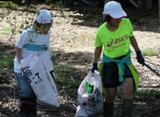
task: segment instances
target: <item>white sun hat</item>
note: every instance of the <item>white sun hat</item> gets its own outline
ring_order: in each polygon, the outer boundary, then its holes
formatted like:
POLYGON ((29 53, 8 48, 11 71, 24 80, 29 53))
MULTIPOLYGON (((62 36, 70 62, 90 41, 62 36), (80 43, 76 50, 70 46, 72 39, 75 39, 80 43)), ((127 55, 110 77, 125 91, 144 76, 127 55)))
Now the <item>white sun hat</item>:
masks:
POLYGON ((127 16, 126 12, 122 9, 122 7, 120 3, 115 1, 109 1, 111 2, 107 2, 104 7, 104 11, 102 12, 104 15, 108 15, 115 19, 120 19, 118 18, 126 17, 127 16))
POLYGON ((48 24, 53 22, 53 20, 51 12, 47 10, 41 9, 43 10, 39 10, 39 11, 36 15, 36 21, 41 24, 48 24))

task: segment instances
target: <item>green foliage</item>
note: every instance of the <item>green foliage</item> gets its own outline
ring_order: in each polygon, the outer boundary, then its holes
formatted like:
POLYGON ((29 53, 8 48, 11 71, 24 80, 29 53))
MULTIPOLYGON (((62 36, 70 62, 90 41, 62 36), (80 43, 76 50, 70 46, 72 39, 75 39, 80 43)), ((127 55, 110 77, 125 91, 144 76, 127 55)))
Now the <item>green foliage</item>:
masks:
POLYGON ((9 35, 11 33, 12 29, 9 27, 5 27, 7 28, 3 28, 0 33, 0 35, 9 35))
POLYGON ((36 12, 36 9, 30 8, 29 7, 28 12, 32 12, 30 13, 35 12, 36 12))
POLYGON ((152 97, 156 96, 159 96, 160 95, 160 91, 156 90, 146 90, 142 91, 138 91, 134 94, 140 96, 154 96, 152 97))
POLYGON ((56 3, 58 4, 57 5, 60 11, 62 16, 64 17, 63 4, 63 3, 64 2, 60 1, 56 3))
MULTIPOLYGON (((55 75, 56 82, 60 83, 61 84, 66 84, 66 86, 78 87, 81 81, 78 79, 72 79, 70 75, 69 74, 74 71, 72 69, 71 71, 72 65, 69 63, 68 63, 64 65, 65 64, 61 65, 60 66, 61 63, 58 64, 60 65, 56 66, 55 71, 56 74, 59 74, 57 75, 55 75)), ((56 65, 56 63, 53 64, 56 65)), ((56 62, 55 60, 54 62, 56 62)))
POLYGON ((4 1, 0 1, 0 7, 3 8, 8 8, 13 10, 17 9, 18 5, 15 4, 11 1, 6 1, 8 2, 4 1))
POLYGON ((12 55, 0 55, 0 68, 8 67, 11 68, 13 67, 13 62, 14 56, 12 55))
POLYGON ((51 61, 55 61, 55 57, 53 55, 51 59, 53 60, 51 61))
POLYGON ((31 6, 27 8, 26 11, 30 13, 36 13, 38 11, 38 7, 36 6, 31 6))
POLYGON ((48 3, 52 2, 52 0, 46 0, 46 3, 48 3))
MULTIPOLYGON (((157 54, 156 55, 156 50, 152 48, 147 48, 149 49, 142 49, 141 51, 144 57, 145 56, 156 56, 157 54)), ((134 52, 130 53, 134 56, 137 54, 134 52)))
MULTIPOLYGON (((156 90, 142 90, 140 91, 136 91, 134 95, 137 96, 154 96, 152 97, 156 96, 159 96, 160 95, 160 91, 156 90)), ((123 95, 123 90, 117 90, 117 94, 118 96, 123 95)))
MULTIPOLYGON (((68 77, 65 76, 60 76, 59 74, 58 76, 55 76, 56 81, 58 84, 65 84, 66 86, 78 87, 80 84, 82 82, 79 79, 77 79, 73 81, 72 79, 69 79, 68 77)), ((58 74, 58 73, 56 72, 58 74)), ((56 68, 57 69, 57 68, 56 68)), ((57 70, 56 71, 57 71, 57 70)), ((62 71, 61 71, 62 72, 62 71)))
POLYGON ((149 49, 143 49, 142 52, 144 56, 155 56, 156 54, 156 53, 155 49, 151 48, 147 48, 149 49))

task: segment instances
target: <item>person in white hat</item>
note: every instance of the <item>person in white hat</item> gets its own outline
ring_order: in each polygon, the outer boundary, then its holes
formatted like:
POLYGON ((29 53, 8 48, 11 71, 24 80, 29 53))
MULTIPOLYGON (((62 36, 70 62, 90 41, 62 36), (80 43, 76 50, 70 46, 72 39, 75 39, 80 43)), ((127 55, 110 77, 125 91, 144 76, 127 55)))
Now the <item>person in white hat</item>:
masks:
POLYGON ((27 79, 22 72, 21 64, 20 62, 21 60, 26 58, 32 53, 36 54, 37 53, 48 50, 49 46, 50 48, 49 42, 50 44, 50 36, 49 31, 52 25, 53 21, 52 15, 50 11, 43 9, 36 14, 34 25, 29 28, 24 30, 20 36, 15 44, 16 55, 14 59, 14 70, 18 83, 18 84, 20 87, 19 98, 20 96, 20 117, 36 117, 36 105, 37 107, 36 100, 36 96, 31 87, 27 79))
POLYGON ((133 30, 132 25, 129 19, 124 17, 128 16, 127 15, 126 12, 122 9, 121 4, 115 1, 111 1, 107 3, 106 3, 104 7, 103 16, 104 14, 105 19, 104 23, 98 28, 96 35, 96 39, 94 44, 95 48, 93 63, 91 71, 94 72, 94 70, 99 70, 101 73, 102 80, 102 84, 105 89, 106 97, 104 103, 104 117, 113 117, 114 115, 113 111, 114 103, 117 91, 117 86, 122 85, 124 93, 123 105, 122 112, 122 117, 132 117, 133 93, 137 90, 139 80, 139 76, 140 76, 133 64, 131 60, 131 58, 130 54, 131 54, 130 46, 131 44, 136 53, 137 57, 136 57, 138 62, 143 65, 145 61, 143 56, 140 50, 136 40, 133 34, 133 30), (103 48, 103 56, 102 63, 100 64, 98 69, 98 63, 102 50, 103 48))

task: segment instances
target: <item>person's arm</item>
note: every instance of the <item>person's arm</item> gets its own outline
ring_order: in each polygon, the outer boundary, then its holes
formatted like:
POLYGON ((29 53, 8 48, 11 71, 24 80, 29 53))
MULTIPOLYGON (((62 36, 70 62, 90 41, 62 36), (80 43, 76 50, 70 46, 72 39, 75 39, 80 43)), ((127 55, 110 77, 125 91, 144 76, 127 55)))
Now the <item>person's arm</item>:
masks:
POLYGON ((21 49, 17 47, 16 48, 15 46, 16 54, 17 57, 19 64, 22 58, 21 51, 21 49))
POLYGON ((134 36, 130 37, 131 44, 135 51, 137 56, 136 58, 139 63, 143 65, 145 64, 145 61, 143 56, 140 50, 137 42, 134 36))
POLYGON ((98 47, 95 48, 95 49, 93 62, 91 71, 92 71, 93 74, 95 70, 98 70, 98 61, 100 57, 102 50, 102 46, 98 47))
POLYGON ((131 37, 130 38, 131 44, 135 51, 136 51, 140 50, 138 46, 138 44, 134 36, 133 36, 131 37))
POLYGON ((94 56, 93 63, 98 63, 98 61, 100 57, 102 50, 102 46, 98 47, 95 48, 94 56))

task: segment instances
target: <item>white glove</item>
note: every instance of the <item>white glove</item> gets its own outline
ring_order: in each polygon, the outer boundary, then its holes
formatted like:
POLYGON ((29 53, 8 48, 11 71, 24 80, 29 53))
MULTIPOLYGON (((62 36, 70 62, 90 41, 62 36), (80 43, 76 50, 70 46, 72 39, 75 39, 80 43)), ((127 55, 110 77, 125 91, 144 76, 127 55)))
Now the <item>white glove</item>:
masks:
POLYGON ((18 68, 21 73, 22 71, 22 67, 21 63, 19 63, 18 68))

